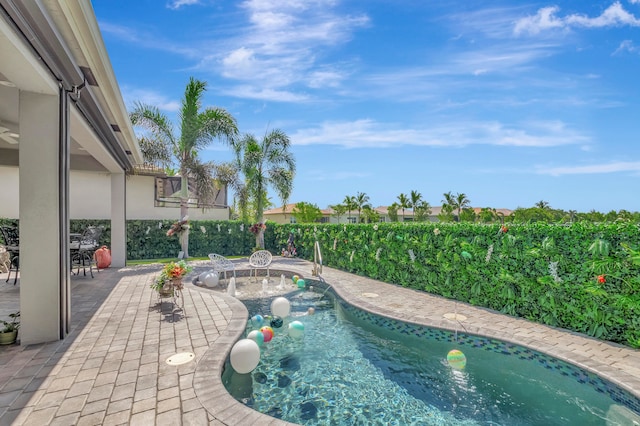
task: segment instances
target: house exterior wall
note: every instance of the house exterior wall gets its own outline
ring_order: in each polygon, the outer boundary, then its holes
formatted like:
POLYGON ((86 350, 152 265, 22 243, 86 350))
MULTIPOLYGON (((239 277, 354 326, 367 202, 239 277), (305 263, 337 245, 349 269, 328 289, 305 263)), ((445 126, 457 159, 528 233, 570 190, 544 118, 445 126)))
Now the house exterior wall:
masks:
MULTIPOLYGON (((101 173, 81 171, 70 171, 70 219, 109 219, 111 214, 111 175, 107 173, 101 173)), ((126 215, 128 220, 157 219, 177 220, 181 212, 179 207, 154 207, 154 176, 147 176, 133 175, 126 177, 126 215)), ((19 187, 18 168, 10 167, 0 167, 0 192, 2 192, 2 202, 0 202, 0 217, 15 219, 19 217, 19 187)), ((191 207, 189 211, 189 219, 194 220, 229 220, 229 208, 203 210, 191 207)))

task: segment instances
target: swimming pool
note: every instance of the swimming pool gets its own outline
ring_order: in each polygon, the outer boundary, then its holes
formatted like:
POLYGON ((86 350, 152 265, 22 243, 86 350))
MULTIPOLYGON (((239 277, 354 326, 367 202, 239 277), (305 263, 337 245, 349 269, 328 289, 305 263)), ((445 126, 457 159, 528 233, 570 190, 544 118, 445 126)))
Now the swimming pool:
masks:
MULTIPOLYGON (((626 392, 594 375, 571 365, 526 348, 476 336, 423 327, 377 316, 350 306, 327 292, 298 291, 287 295, 292 307, 291 319, 305 324, 304 337, 298 341, 287 336, 286 325, 276 331, 274 339, 263 346, 260 364, 251 374, 237 375, 227 363, 222 378, 229 392, 239 401, 257 411, 291 422, 310 425, 323 424, 399 424, 473 425, 484 424, 524 425, 582 424, 589 425, 620 424, 640 409, 638 400, 626 392), (466 368, 458 371, 447 364, 446 355, 452 348, 463 351, 467 359, 466 368), (305 315, 309 306, 316 309, 315 315, 305 315)), ((272 298, 245 301, 250 315, 268 314, 272 298)), ((255 328, 249 321, 247 333, 255 328)))

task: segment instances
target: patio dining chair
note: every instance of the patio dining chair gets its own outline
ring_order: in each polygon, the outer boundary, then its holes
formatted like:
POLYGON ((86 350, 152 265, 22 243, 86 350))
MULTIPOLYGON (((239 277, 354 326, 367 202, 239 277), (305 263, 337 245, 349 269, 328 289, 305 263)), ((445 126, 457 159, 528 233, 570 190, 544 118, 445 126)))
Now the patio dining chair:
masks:
POLYGON ((210 260, 214 270, 220 278, 222 273, 224 275, 224 279, 227 280, 226 272, 228 271, 233 272, 234 279, 236 277, 235 264, 225 257, 218 254, 212 253, 207 256, 211 259, 210 260))
POLYGON ((70 244, 71 256, 71 262, 72 268, 77 267, 76 276, 82 267, 84 276, 86 276, 86 269, 89 269, 91 277, 93 278, 93 264, 95 261, 94 256, 95 252, 99 247, 99 239, 103 231, 103 227, 89 226, 82 233, 80 237, 73 238, 70 244))
POLYGON ((251 268, 249 278, 251 281, 252 271, 254 274, 257 282, 257 275, 258 269, 266 269, 266 276, 268 280, 270 278, 269 273, 269 268, 272 261, 272 254, 267 250, 258 250, 251 255, 249 259, 249 264, 251 268))
POLYGON ((6 282, 9 282, 12 270, 15 273, 14 278, 14 285, 16 285, 19 271, 19 233, 17 227, 7 226, 0 227, 0 232, 4 241, 5 250, 9 253, 9 261, 8 274, 6 282))

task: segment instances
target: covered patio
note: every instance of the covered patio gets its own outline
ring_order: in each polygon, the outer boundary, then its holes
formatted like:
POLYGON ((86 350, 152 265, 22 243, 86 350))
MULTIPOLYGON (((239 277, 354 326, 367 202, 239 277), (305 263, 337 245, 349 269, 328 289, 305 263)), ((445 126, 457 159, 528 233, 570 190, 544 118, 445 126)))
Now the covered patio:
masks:
POLYGON ((71 170, 103 174, 110 178, 110 193, 101 195, 110 199, 112 265, 124 267, 126 259, 125 199, 126 193, 126 174, 142 159, 90 1, 73 1, 31 2, 0 0, 0 89, 0 186, 4 201, 3 217, 19 220, 20 250, 20 309, 22 320, 20 340, 23 345, 62 340, 71 330, 71 296, 69 233, 70 206, 88 199, 81 193, 74 193, 71 170))

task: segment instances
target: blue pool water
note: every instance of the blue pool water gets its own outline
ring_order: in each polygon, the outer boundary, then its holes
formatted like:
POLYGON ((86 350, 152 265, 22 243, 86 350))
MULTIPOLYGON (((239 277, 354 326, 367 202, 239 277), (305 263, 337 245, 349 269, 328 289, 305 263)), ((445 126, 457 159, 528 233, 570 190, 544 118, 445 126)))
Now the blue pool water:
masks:
MULTIPOLYGON (((591 374, 565 363, 528 349, 476 336, 421 327, 379 317, 354 308, 328 293, 302 290, 285 296, 291 301, 291 314, 281 329, 275 329, 275 339, 263 345, 259 366, 251 374, 236 374, 227 361, 222 379, 230 393, 242 403, 258 411, 283 420, 305 425, 621 425, 633 424, 633 419, 639 420, 640 402, 629 394, 591 374), (467 363, 463 370, 452 369, 445 358, 451 349, 459 349, 466 355, 467 363), (303 338, 293 339, 287 335, 287 322, 299 320, 306 326, 303 338), (308 307, 315 307, 315 315, 307 315, 308 307)), ((272 298, 245 301, 250 315, 269 315, 272 298)), ((245 335, 257 328, 249 321, 245 335)))

